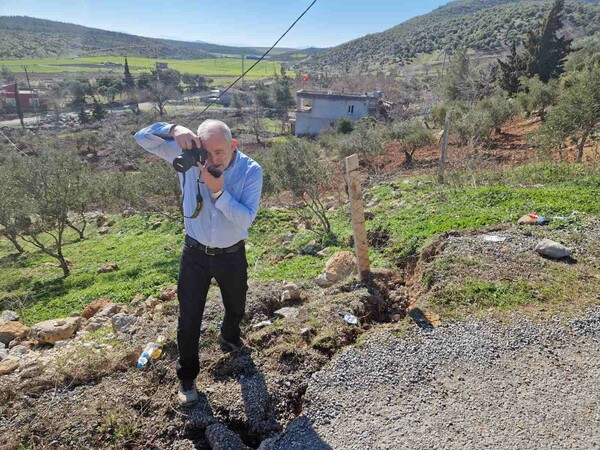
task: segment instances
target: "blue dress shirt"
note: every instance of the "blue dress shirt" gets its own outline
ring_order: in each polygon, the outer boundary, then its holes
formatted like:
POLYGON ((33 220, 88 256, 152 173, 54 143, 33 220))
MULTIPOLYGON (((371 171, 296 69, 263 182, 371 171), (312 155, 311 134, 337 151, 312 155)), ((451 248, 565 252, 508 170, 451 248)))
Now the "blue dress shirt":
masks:
MULTIPOLYGON (((196 218, 184 218, 185 231, 188 235, 204 245, 211 247, 226 248, 248 237, 248 230, 257 214, 262 187, 263 178, 261 166, 236 148, 234 161, 223 172, 224 179, 223 192, 217 201, 213 200, 210 191, 203 182, 199 183, 201 194, 203 198, 203 208, 196 218)), ((134 136, 136 140, 145 150, 158 156, 171 163, 182 151, 173 139, 165 137, 173 125, 163 122, 159 122, 138 131, 134 136)), ((200 168, 192 167, 185 174, 185 187, 183 174, 179 174, 184 199, 183 204, 184 216, 191 216, 196 208, 197 181, 200 176, 200 168)))

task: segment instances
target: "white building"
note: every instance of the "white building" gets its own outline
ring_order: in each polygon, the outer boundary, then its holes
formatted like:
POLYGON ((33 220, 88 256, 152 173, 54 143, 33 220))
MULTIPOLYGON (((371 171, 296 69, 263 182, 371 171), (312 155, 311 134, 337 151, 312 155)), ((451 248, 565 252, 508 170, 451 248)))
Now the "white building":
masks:
POLYGON ((316 135, 324 128, 337 126, 338 121, 342 118, 347 118, 353 122, 367 116, 378 107, 382 96, 380 91, 363 94, 324 92, 301 90, 297 92, 297 106, 295 126, 295 136, 316 135))

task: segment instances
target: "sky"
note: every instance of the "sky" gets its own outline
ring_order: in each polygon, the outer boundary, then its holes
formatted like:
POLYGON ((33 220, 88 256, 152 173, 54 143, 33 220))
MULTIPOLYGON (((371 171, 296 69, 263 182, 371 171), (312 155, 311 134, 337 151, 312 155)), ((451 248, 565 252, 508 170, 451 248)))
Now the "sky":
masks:
MULTIPOLYGON (((71 23, 108 30, 150 37, 194 41, 198 40, 229 45, 258 46, 271 46, 276 40, 308 6, 312 0, 298 0, 293 2, 282 0, 175 0, 168 1, 142 0, 0 0, 0 15, 22 15, 71 23)), ((412 17, 426 13, 439 6, 446 4, 449 0, 361 0, 318 0, 312 8, 279 44, 279 46, 297 48, 334 46, 371 33, 379 32, 403 22, 412 17)))

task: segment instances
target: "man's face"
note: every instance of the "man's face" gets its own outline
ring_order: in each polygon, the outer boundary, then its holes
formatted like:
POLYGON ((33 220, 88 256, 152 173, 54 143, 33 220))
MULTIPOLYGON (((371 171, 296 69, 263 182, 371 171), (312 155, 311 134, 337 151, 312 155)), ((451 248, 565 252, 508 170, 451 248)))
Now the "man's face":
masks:
POLYGON ((209 133, 202 141, 204 148, 208 151, 207 164, 224 171, 229 166, 233 152, 237 144, 234 138, 231 143, 228 143, 223 133, 219 132, 209 133))

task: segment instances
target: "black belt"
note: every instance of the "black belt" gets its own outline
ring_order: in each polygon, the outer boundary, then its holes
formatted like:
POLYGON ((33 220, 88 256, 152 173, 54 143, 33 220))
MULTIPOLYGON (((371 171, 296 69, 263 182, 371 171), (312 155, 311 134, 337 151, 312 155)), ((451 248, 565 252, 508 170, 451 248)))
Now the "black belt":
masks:
POLYGON ((224 254, 225 253, 234 253, 242 249, 246 241, 242 240, 233 245, 229 247, 224 248, 208 247, 199 242, 186 234, 185 239, 185 244, 190 247, 199 249, 206 254, 211 256, 224 254))

